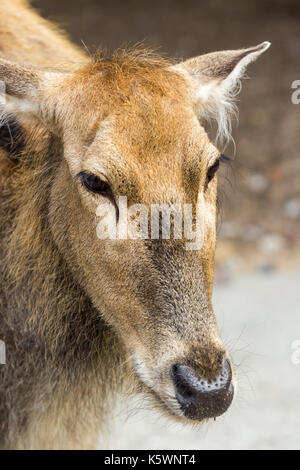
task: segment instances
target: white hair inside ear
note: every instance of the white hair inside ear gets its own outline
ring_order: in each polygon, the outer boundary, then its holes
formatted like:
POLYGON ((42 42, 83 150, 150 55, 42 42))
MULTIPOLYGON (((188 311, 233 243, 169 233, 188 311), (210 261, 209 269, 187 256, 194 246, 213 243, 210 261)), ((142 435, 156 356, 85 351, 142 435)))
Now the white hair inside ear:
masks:
POLYGON ((0 125, 8 121, 10 117, 14 116, 22 123, 32 119, 36 119, 50 126, 52 122, 53 110, 57 87, 69 74, 57 72, 50 72, 40 71, 22 66, 4 59, 0 59, 0 125))
POLYGON ((231 136, 231 126, 232 118, 237 112, 235 104, 235 100, 241 88, 241 80, 248 65, 255 60, 270 47, 270 42, 265 41, 257 46, 244 49, 215 52, 199 56, 173 66, 172 69, 185 75, 192 89, 196 112, 200 120, 215 120, 218 126, 217 137, 219 141, 229 140, 231 136))

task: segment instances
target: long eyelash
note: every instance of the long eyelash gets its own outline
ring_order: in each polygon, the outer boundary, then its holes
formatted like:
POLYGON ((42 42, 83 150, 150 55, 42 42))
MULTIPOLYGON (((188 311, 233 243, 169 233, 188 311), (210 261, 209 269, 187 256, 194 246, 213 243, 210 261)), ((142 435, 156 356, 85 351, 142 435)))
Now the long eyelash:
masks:
POLYGON ((221 154, 219 158, 219 161, 222 163, 226 164, 230 164, 233 160, 233 159, 229 157, 224 154, 221 154))

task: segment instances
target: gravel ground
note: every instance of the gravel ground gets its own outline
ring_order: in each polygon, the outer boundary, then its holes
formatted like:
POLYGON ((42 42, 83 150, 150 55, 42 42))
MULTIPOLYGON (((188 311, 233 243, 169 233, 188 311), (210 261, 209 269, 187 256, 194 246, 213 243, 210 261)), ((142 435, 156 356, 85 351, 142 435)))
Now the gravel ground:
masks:
POLYGON ((230 410, 222 417, 201 427, 186 427, 169 423, 149 410, 144 409, 148 406, 140 400, 138 404, 130 403, 127 409, 118 415, 114 432, 109 443, 109 449, 300 449, 300 365, 293 364, 292 357, 293 353, 292 344, 296 339, 300 340, 300 272, 247 275, 226 285, 217 285, 215 289, 214 302, 223 339, 233 356, 237 369, 239 383, 237 396, 230 410), (134 409, 138 405, 139 410, 134 409))

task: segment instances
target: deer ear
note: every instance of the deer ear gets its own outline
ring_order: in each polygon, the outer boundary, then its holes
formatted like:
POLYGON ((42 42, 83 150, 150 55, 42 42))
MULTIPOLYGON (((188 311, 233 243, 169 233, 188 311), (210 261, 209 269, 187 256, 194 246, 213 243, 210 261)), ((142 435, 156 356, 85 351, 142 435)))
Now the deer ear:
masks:
POLYGON ((218 122, 218 137, 228 137, 230 134, 231 126, 230 115, 234 109, 234 99, 240 89, 240 81, 245 71, 247 66, 270 47, 270 42, 264 42, 257 46, 245 49, 222 51, 207 54, 193 58, 172 67, 173 70, 186 74, 192 83, 193 93, 193 97, 196 109, 199 118, 214 119, 218 122))
POLYGON ((34 69, 29 69, 3 59, 0 59, 0 106, 1 120, 5 121, 7 116, 14 115, 21 121, 26 121, 29 119, 35 118, 41 121, 45 124, 50 124, 51 120, 51 95, 50 91, 63 75, 59 73, 45 72, 38 71, 34 69))

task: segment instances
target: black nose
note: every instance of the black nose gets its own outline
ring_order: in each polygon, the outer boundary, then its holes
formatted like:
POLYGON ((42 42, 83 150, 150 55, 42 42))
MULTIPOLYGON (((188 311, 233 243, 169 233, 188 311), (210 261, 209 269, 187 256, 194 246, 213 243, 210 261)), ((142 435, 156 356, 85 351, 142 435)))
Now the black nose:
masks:
POLYGON ((232 401, 234 393, 234 388, 232 382, 232 372, 230 362, 226 359, 223 364, 220 374, 213 380, 209 381, 204 378, 198 378, 195 374, 194 370, 188 366, 177 364, 172 366, 171 374, 175 389, 176 397, 186 417, 191 419, 200 420, 219 416, 227 410, 232 401))

